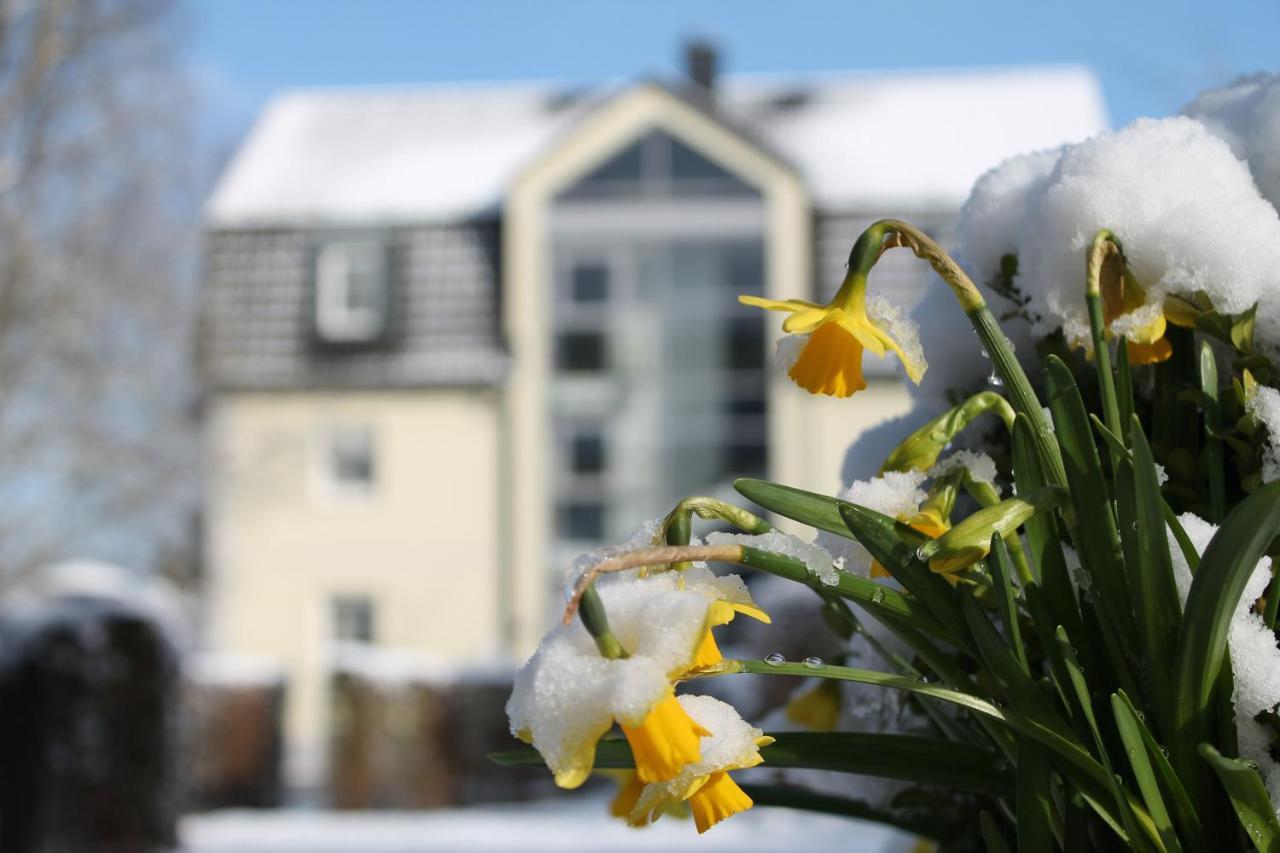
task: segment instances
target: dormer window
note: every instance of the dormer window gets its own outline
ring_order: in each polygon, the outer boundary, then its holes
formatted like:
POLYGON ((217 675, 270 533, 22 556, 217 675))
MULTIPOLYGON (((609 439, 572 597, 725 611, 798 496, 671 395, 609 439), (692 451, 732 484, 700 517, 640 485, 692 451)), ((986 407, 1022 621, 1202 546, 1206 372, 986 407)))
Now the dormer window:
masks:
POLYGON ((385 245, 373 240, 344 240, 325 243, 317 250, 315 258, 315 329, 317 337, 324 344, 367 344, 379 340, 387 330, 389 306, 385 245))

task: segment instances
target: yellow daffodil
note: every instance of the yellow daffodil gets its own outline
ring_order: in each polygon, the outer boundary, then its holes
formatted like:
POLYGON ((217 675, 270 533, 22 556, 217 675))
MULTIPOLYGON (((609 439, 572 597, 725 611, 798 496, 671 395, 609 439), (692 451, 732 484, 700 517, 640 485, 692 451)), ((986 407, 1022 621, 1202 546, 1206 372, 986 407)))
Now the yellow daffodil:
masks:
POLYGON ((689 670, 712 667, 724 660, 711 629, 731 622, 737 613, 741 613, 766 624, 771 622, 770 617, 762 610, 753 605, 739 602, 733 603, 723 600, 717 600, 712 603, 708 610, 706 625, 689 670))
POLYGON ((689 716, 675 695, 675 684, 695 669, 722 661, 711 630, 743 612, 768 622, 768 617, 754 605, 741 579, 733 575, 717 577, 704 567, 695 566, 685 571, 626 576, 617 575, 597 585, 600 599, 625 656, 605 658, 580 622, 554 629, 519 673, 507 708, 513 732, 539 750, 561 787, 573 788, 582 784, 593 770, 597 742, 616 722, 630 743, 639 779, 647 784, 669 780, 702 757, 701 744, 712 732, 689 716))
MULTIPOLYGON (((627 820, 635 808, 646 786, 634 769, 628 770, 607 770, 597 771, 601 774, 617 782, 618 788, 609 805, 609 814, 616 818, 627 820)), ((673 802, 666 805, 665 814, 672 817, 683 818, 689 817, 688 806, 682 802, 673 802)), ((630 824, 639 828, 640 824, 630 824)))
MULTIPOLYGON (((1167 360, 1172 354, 1172 346, 1165 336, 1167 321, 1165 306, 1148 305, 1147 293, 1133 278, 1126 265, 1119 243, 1110 231, 1103 230, 1096 235, 1089 249, 1087 269, 1087 292, 1101 298, 1103 332, 1109 337, 1115 330, 1125 338, 1130 364, 1147 365, 1167 360), (1123 325, 1122 329, 1113 329, 1113 325, 1123 325)), ((1092 347, 1092 341, 1078 341, 1077 345, 1092 347)))
POLYGON ((833 731, 838 722, 842 701, 839 685, 836 681, 823 679, 810 689, 798 695, 787 703, 785 714, 788 720, 813 731, 833 731))
POLYGON ((668 781, 646 786, 631 813, 630 822, 634 825, 642 825, 655 820, 675 803, 685 802, 692 813, 698 832, 702 833, 720 821, 751 807, 754 803, 729 775, 731 771, 756 766, 763 761, 759 749, 773 742, 772 738, 745 722, 731 706, 708 696, 681 696, 680 702, 692 716, 715 733, 704 742, 702 759, 686 766, 677 777, 668 781))
POLYGON ((692 719, 680 704, 672 689, 652 707, 639 724, 635 726, 619 723, 631 747, 635 760, 637 775, 642 782, 651 783, 670 779, 677 775, 684 766, 700 759, 701 739, 712 733, 692 719))
POLYGON ((867 386, 862 371, 862 357, 865 349, 882 358, 888 352, 896 353, 913 382, 920 383, 925 365, 868 316, 866 298, 866 275, 851 271, 831 302, 827 306, 794 299, 781 301, 748 295, 738 296, 741 303, 766 309, 789 312, 782 329, 789 334, 809 336, 788 374, 799 385, 811 393, 846 398, 867 386))
MULTIPOLYGON (((950 523, 942 515, 941 511, 937 507, 931 506, 925 506, 918 512, 910 515, 900 516, 898 520, 930 539, 935 539, 947 532, 950 528, 950 523)), ((885 577, 890 577, 891 573, 878 561, 873 560, 870 570, 870 577, 874 578, 885 577)))
MULTIPOLYGON (((1164 310, 1159 310, 1147 321, 1126 330, 1125 337, 1130 363, 1134 365, 1145 365, 1162 362, 1172 355, 1172 346, 1166 337, 1166 316, 1164 310)), ((1144 307, 1148 299, 1143 289, 1126 274, 1113 275, 1103 275, 1100 284, 1103 307, 1103 319, 1105 328, 1110 329, 1115 321, 1144 307)))

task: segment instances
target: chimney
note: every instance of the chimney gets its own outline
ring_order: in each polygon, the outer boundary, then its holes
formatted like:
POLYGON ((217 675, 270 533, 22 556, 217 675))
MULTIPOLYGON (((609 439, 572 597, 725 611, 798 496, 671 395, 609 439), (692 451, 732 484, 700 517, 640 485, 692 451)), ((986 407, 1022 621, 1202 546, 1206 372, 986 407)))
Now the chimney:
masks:
POLYGON ((692 82, 708 92, 713 90, 717 71, 718 57, 714 44, 709 40, 698 38, 686 42, 684 51, 685 57, 686 73, 692 82))

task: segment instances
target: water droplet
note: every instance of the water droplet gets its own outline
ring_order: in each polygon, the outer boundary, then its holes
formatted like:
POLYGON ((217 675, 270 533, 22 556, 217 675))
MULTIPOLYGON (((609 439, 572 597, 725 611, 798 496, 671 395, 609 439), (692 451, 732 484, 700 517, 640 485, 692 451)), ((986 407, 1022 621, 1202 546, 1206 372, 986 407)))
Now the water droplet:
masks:
POLYGON ((989 359, 990 357, 988 352, 984 347, 980 347, 980 354, 983 359, 989 359))
POLYGON ((768 655, 763 659, 765 663, 771 666, 781 666, 785 661, 785 657, 780 653, 775 652, 768 655))
POLYGON ((820 658, 811 656, 805 658, 802 662, 803 666, 810 669, 820 669, 824 667, 826 663, 820 658))
POLYGON ((921 683, 928 684, 932 682, 931 678, 927 673, 919 675, 919 680, 921 683))
POLYGON ((994 369, 987 379, 988 384, 994 387, 1004 387, 1004 381, 994 369))
POLYGON ((924 561, 928 559, 928 548, 927 543, 918 547, 915 552, 915 556, 917 560, 924 561))
POLYGON ((885 597, 885 593, 883 589, 877 588, 871 592, 871 598, 873 602, 878 604, 883 603, 885 597))
POLYGON ((1241 762, 1248 768, 1255 771, 1259 770, 1259 764, 1255 761, 1246 759, 1241 762))
POLYGON ((1160 751, 1163 757, 1167 759, 1170 757, 1170 750, 1164 746, 1160 746, 1160 751))
POLYGON ((1139 709, 1135 709, 1135 715, 1139 721, 1145 722, 1145 712, 1139 709))

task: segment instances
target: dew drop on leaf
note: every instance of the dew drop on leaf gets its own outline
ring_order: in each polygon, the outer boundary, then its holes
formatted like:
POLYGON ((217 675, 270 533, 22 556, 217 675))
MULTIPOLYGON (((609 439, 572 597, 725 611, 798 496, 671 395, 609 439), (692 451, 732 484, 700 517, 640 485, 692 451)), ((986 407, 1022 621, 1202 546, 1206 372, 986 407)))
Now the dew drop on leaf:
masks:
POLYGON ((803 666, 810 669, 820 669, 824 667, 825 663, 821 658, 811 656, 805 658, 802 662, 803 666))
POLYGON ((780 653, 775 652, 768 655, 763 659, 765 663, 771 666, 781 666, 785 661, 785 657, 780 653))

